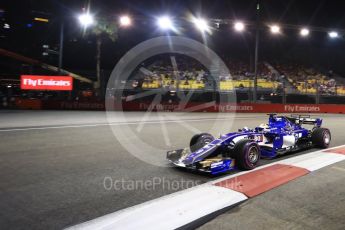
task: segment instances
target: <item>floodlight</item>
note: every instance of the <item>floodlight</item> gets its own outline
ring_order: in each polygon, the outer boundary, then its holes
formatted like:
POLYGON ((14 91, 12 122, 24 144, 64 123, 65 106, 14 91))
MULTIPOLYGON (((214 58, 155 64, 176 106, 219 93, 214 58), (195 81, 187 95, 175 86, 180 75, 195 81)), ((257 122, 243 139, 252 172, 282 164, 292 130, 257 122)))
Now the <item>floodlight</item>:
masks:
POLYGON ((304 37, 308 36, 310 32, 309 29, 305 28, 302 28, 300 31, 300 35, 304 37))
POLYGON ((119 20, 120 24, 120 26, 126 27, 131 25, 132 23, 132 21, 130 17, 126 15, 122 15, 124 16, 121 16, 119 20))
POLYGON ((332 31, 328 33, 329 37, 332 38, 337 38, 338 37, 338 33, 336 31, 332 31))
POLYGON ((234 29, 239 32, 243 31, 245 28, 245 27, 244 23, 240 22, 236 22, 234 25, 234 29))
POLYGON ((195 25, 199 30, 203 32, 209 30, 209 27, 206 20, 201 18, 195 18, 193 21, 195 25))
POLYGON ((277 25, 272 25, 270 28, 270 29, 273 34, 277 34, 280 33, 280 27, 277 25))
POLYGON ((85 14, 82 14, 78 17, 79 21, 80 22, 82 26, 87 27, 93 24, 94 23, 94 19, 93 16, 88 13, 83 13, 85 14))
POLYGON ((160 28, 164 30, 169 30, 174 28, 172 20, 171 21, 170 17, 166 16, 163 16, 157 19, 157 23, 160 28))

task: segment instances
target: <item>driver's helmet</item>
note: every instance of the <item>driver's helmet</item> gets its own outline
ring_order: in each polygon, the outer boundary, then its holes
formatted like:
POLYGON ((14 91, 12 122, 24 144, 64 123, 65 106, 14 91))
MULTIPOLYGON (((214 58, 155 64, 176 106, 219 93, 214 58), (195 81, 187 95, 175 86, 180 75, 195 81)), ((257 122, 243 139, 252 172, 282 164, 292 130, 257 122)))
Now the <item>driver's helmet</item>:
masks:
POLYGON ((268 124, 260 124, 259 127, 263 129, 269 129, 269 128, 268 124))
POLYGON ((246 127, 243 127, 242 131, 250 131, 250 129, 249 128, 245 126, 246 127))
POLYGON ((293 128, 289 122, 286 122, 285 125, 285 129, 288 130, 292 130, 293 128))

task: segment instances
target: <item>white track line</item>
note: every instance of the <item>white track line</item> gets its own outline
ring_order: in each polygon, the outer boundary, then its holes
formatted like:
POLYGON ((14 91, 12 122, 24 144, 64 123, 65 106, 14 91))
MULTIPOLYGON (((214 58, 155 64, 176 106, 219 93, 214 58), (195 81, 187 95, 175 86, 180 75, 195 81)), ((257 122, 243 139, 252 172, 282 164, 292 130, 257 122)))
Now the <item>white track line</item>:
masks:
MULTIPOLYGON (((111 126, 132 125, 137 125, 143 122, 139 121, 133 121, 135 122, 131 122, 103 123, 94 124, 74 125, 68 125, 54 126, 38 127, 22 128, 18 128, 0 129, 0 132, 22 131, 39 130, 54 129, 75 128, 92 127, 111 126)), ((253 119, 251 118, 243 118, 245 117, 239 118, 234 117, 231 117, 227 118, 213 118, 197 119, 177 120, 167 120, 163 122, 166 123, 171 123, 192 122, 213 121, 222 120, 228 120, 232 118, 234 118, 237 120, 244 120, 253 119)), ((145 124, 156 124, 161 123, 164 121, 146 121, 145 124)))
POLYGON ((336 163, 340 161, 345 160, 345 155, 338 154, 334 153, 322 152, 314 152, 287 159, 280 161, 280 163, 294 166, 304 168, 310 171, 314 171, 329 165, 336 163))
POLYGON ((207 185, 200 185, 187 190, 169 195, 138 205, 117 212, 68 228, 69 229, 80 229, 89 230, 100 229, 104 230, 119 229, 135 230, 140 229, 155 229, 159 230, 168 229, 176 229, 202 217, 245 200, 249 198, 241 193, 217 186, 207 185))
MULTIPOLYGON (((138 205, 121 210, 69 228, 68 229, 102 230, 119 229, 175 229, 186 225, 194 221, 207 215, 245 200, 248 199, 244 194, 225 188, 214 185, 215 183, 264 168, 276 164, 286 164, 305 168, 310 171, 313 171, 340 161, 345 159, 345 155, 320 151, 317 151, 264 165, 250 171, 246 171, 227 176, 216 180, 210 181, 204 184, 200 185, 149 201, 143 203, 138 205)), ((327 149, 329 150, 345 146, 342 145, 327 149)))

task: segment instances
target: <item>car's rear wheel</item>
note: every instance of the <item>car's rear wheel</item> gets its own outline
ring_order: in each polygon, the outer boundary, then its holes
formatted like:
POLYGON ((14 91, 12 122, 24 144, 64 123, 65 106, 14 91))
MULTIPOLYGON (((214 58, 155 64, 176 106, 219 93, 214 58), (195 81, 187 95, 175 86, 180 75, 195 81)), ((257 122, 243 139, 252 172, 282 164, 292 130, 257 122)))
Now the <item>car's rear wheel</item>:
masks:
POLYGON ((214 138, 211 134, 205 133, 200 133, 202 134, 197 134, 193 136, 190 142, 190 149, 193 153, 194 152, 198 150, 214 140, 214 138))
POLYGON ((331 134, 329 129, 325 128, 315 128, 312 133, 311 137, 313 145, 316 147, 322 148, 326 148, 330 145, 331 139, 331 134))
POLYGON ((243 139, 236 143, 234 150, 233 150, 237 166, 241 169, 248 170, 254 169, 257 166, 260 159, 261 155, 260 149, 258 145, 255 141, 247 139, 243 139))

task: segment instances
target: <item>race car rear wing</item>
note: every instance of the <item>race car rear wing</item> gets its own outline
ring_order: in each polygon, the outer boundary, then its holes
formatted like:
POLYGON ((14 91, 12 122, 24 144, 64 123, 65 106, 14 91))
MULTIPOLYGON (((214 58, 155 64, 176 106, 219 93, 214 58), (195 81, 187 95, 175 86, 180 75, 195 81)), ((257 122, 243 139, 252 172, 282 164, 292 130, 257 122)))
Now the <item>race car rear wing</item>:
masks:
POLYGON ((320 127, 322 123, 322 119, 320 118, 311 118, 310 115, 298 115, 292 114, 290 119, 296 120, 295 121, 295 123, 302 124, 315 125, 313 126, 320 127))

